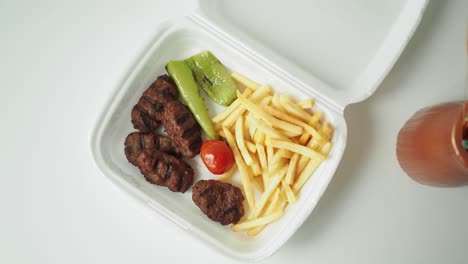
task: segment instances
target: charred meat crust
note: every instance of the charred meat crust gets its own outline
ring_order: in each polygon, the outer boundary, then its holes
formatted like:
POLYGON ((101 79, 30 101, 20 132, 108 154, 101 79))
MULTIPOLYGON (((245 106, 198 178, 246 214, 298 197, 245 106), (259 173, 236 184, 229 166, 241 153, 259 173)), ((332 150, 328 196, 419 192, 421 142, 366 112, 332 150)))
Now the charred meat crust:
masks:
POLYGON ((174 192, 181 192, 183 193, 188 190, 193 183, 194 173, 191 167, 187 163, 182 160, 155 149, 151 150, 144 150, 137 156, 136 161, 137 166, 148 182, 158 185, 167 187, 174 192))
POLYGON ((151 114, 152 108, 147 106, 146 104, 142 104, 138 103, 133 108, 131 112, 131 121, 135 129, 136 129, 142 132, 147 133, 156 131, 160 125, 160 121, 156 120, 151 114))
POLYGON ((169 137, 174 141, 174 145, 179 153, 188 158, 191 158, 199 154, 202 142, 201 135, 201 129, 191 111, 177 99, 179 95, 177 88, 170 76, 166 75, 160 75, 157 79, 143 94, 132 110, 131 117, 134 128, 145 133, 155 132, 162 123, 169 137))
POLYGON ((178 99, 179 95, 178 90, 174 82, 170 76, 166 74, 159 76, 156 80, 150 87, 152 89, 163 95, 165 98, 174 100, 178 99))
POLYGON ((165 106, 165 114, 162 120, 165 129, 168 135, 174 142, 174 144, 182 155, 186 157, 191 158, 199 154, 202 142, 201 135, 201 130, 199 125, 188 108, 179 101, 168 101, 165 106))
POLYGON ((244 210, 243 205, 244 197, 240 189, 230 184, 214 180, 199 180, 192 189, 192 199, 202 212, 208 216, 212 220, 221 223, 222 225, 226 225, 236 223, 241 219, 244 214, 244 210))
POLYGON ((161 75, 146 89, 142 96, 132 110, 131 120, 134 128, 143 132, 154 132, 159 127, 163 112, 164 103, 168 100, 177 100, 179 95, 177 88, 169 75, 161 75))
POLYGON ((144 150, 151 150, 155 149, 180 158, 180 153, 176 149, 171 139, 165 136, 160 135, 152 133, 132 132, 126 137, 124 145, 125 145, 125 154, 129 162, 136 166, 137 166, 136 160, 139 154, 144 150))

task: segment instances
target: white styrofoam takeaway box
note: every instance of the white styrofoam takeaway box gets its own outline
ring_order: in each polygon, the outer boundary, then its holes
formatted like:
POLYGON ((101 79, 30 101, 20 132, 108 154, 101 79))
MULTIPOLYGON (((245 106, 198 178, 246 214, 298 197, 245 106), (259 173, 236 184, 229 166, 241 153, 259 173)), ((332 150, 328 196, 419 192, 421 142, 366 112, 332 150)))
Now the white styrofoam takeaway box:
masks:
MULTIPOLYGON (((155 37, 142 52, 120 86, 116 88, 96 123, 91 140, 91 147, 96 163, 103 173, 126 192, 167 217, 180 226, 229 256, 246 260, 261 260, 276 252, 293 234, 307 218, 321 197, 332 177, 342 157, 346 144, 347 127, 342 113, 345 105, 363 100, 372 94, 394 64, 417 27, 428 0, 391 0, 377 1, 369 0, 347 1, 341 0, 287 1, 231 1, 199 0, 198 9, 189 17, 175 18, 160 25, 155 37), (332 150, 329 157, 317 170, 302 189, 298 202, 287 207, 284 217, 269 226, 259 236, 249 237, 242 233, 232 233, 229 228, 209 220, 193 203, 190 190, 183 195, 148 183, 135 167, 126 160, 123 149, 123 143, 127 134, 133 130, 130 120, 130 110, 146 88, 153 82, 157 75, 164 73, 164 66, 169 60, 182 59, 206 49, 211 51, 230 69, 242 73, 260 83, 270 83, 276 92, 286 93, 297 98, 315 98, 317 103, 316 109, 324 112, 326 118, 335 128, 332 150)), ((189 161, 196 173, 196 180, 213 178, 198 157, 189 161)), ((208 102, 209 114, 214 115, 220 108, 208 102)))

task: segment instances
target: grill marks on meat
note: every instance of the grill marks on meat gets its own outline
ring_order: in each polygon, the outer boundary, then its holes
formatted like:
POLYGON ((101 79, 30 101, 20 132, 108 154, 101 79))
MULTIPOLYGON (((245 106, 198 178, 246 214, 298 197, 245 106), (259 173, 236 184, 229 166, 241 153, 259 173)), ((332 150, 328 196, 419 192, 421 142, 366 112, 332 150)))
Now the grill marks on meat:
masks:
POLYGON ((150 114, 152 110, 153 109, 149 107, 145 104, 141 104, 139 103, 133 107, 131 114, 131 117, 132 123, 135 129, 139 130, 146 133, 155 131, 160 125, 160 121, 157 120, 153 118, 150 114))
MULTIPOLYGON (((190 110, 178 100, 178 91, 172 79, 167 75, 162 75, 146 89, 138 102, 133 108, 131 114, 131 121, 135 129, 141 132, 131 132, 125 139, 125 155, 130 163, 137 166, 148 182, 165 187, 174 192, 186 192, 194 182, 194 171, 185 161, 181 159, 180 155, 191 158, 199 154, 202 143, 201 129, 190 110), (154 133, 162 123, 169 137, 162 136, 154 133)), ((230 184, 214 180, 201 180, 193 188, 192 199, 202 212, 212 220, 225 225, 236 223, 243 217, 244 213, 243 203, 244 197, 240 189, 230 184)))
POLYGON ((135 162, 147 181, 154 184, 168 187, 171 191, 184 193, 192 184, 194 177, 194 173, 191 167, 187 163, 180 159, 155 149, 151 150, 144 150, 140 152, 136 158, 135 162))
POLYGON ((202 142, 201 135, 201 129, 188 107, 177 101, 168 101, 165 106, 165 114, 162 120, 166 131, 169 137, 173 140, 175 145, 181 154, 186 157, 191 158, 199 154, 202 142))
POLYGON ((171 139, 167 137, 160 135, 152 133, 132 132, 127 137, 124 144, 125 146, 125 154, 129 162, 136 166, 138 166, 136 162, 138 155, 144 150, 158 150, 165 153, 178 157, 181 155, 176 149, 171 139))
POLYGON ((132 110, 132 115, 131 113, 133 127, 145 133, 151 132, 155 132, 159 126, 162 118, 164 114, 164 103, 166 99, 160 94, 149 87, 144 93, 132 110))
POLYGON ((179 96, 179 94, 176 86, 172 79, 169 75, 165 74, 158 77, 156 81, 149 87, 163 95, 164 98, 176 100, 179 96))
POLYGON ((167 187, 173 192, 185 192, 193 183, 194 173, 191 167, 180 158, 181 154, 190 158, 198 154, 201 146, 201 129, 189 109, 178 100, 179 94, 176 86, 169 75, 161 75, 144 91, 137 104, 133 107, 131 115, 133 126, 141 132, 130 133, 125 140, 125 154, 129 162, 138 167, 145 179, 151 183, 167 187), (170 137, 154 134, 162 122, 170 137))
POLYGON ((167 75, 160 75, 149 87, 144 93, 132 110, 132 114, 131 115, 134 128, 143 132, 154 132, 159 126, 162 118, 164 105, 167 100, 177 100, 179 95, 177 88, 170 77, 167 75))
POLYGON ((194 185, 193 189, 192 199, 202 212, 208 216, 212 220, 218 222, 224 225, 236 223, 241 219, 244 214, 244 210, 243 205, 244 197, 240 189, 230 184, 214 180, 201 180, 194 185))
POLYGON ((158 127, 162 123, 169 137, 174 141, 174 145, 179 153, 188 158, 191 158, 199 154, 202 142, 201 135, 201 129, 190 110, 178 100, 178 91, 176 86, 170 76, 166 75, 160 75, 157 79, 144 93, 132 110, 132 123, 135 128, 145 133, 155 132, 158 127))

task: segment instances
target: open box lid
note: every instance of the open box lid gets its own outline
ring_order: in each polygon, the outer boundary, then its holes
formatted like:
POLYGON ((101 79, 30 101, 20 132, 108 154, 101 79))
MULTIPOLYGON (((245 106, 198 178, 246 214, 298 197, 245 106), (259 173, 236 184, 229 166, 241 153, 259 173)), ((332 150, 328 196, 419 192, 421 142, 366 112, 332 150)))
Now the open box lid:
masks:
POLYGON ((334 0, 329 1, 325 0, 273 1, 266 0, 244 1, 199 0, 199 7, 194 17, 211 25, 234 41, 247 52, 266 62, 298 85, 310 87, 320 93, 326 101, 341 110, 348 104, 364 100, 374 92, 399 57, 419 23, 428 0, 385 0, 381 1, 365 0, 354 1, 334 0))

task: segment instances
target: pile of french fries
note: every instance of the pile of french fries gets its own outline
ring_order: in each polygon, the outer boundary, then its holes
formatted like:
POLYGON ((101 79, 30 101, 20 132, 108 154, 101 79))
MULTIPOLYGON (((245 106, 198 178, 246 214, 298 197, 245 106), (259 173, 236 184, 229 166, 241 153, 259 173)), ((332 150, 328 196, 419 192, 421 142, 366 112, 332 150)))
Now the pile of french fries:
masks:
POLYGON ((243 220, 230 228, 234 231, 247 231, 248 235, 255 236, 263 230, 266 225, 278 219, 282 216, 287 205, 295 202, 302 187, 317 168, 326 158, 332 146, 331 141, 333 129, 329 123, 322 121, 322 112, 312 112, 315 103, 311 98, 298 102, 293 101, 285 95, 273 93, 271 86, 267 84, 261 85, 238 73, 233 73, 232 78, 244 88, 242 93, 238 91, 238 98, 224 111, 213 118, 214 125, 218 133, 225 138, 233 152, 236 164, 218 179, 227 182, 238 169, 241 175, 241 182, 249 210, 243 220))

